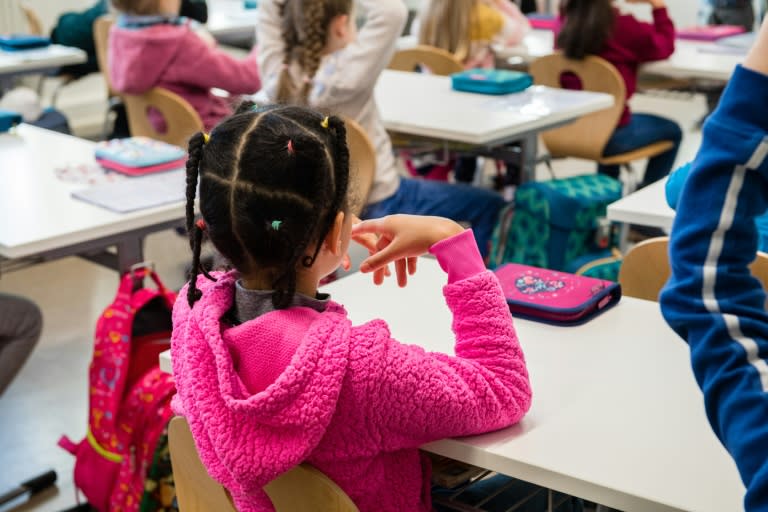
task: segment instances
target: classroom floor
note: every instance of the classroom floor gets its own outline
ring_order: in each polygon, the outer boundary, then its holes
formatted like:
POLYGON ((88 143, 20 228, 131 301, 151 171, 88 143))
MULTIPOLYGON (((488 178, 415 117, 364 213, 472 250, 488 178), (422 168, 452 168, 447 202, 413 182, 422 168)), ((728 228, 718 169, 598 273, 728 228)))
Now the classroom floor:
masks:
MULTIPOLYGON (((27 364, 0 400, 0 493, 52 467, 59 473, 58 488, 38 497, 33 503, 2 509, 6 511, 59 511, 75 505, 75 493, 72 483, 73 458, 55 445, 61 434, 66 434, 76 441, 85 434, 87 401, 86 382, 96 319, 104 307, 113 300, 118 278, 114 272, 77 258, 67 258, 1 275, 0 292, 24 295, 36 301, 43 310, 45 322, 42 338, 27 364)), ((695 128, 696 121, 704 114, 704 97, 682 94, 637 95, 633 102, 634 109, 657 113, 674 118, 683 126, 685 135, 678 162, 688 161, 696 154, 702 135, 695 128)), ((185 268, 189 260, 187 241, 170 230, 150 236, 147 240, 145 253, 148 260, 154 261, 161 276, 169 287, 178 288, 183 284, 185 268)), ((88 113, 83 122, 73 122, 73 127, 80 136, 98 135, 103 112, 62 97, 62 103, 71 116, 88 113)), ((592 171, 594 164, 570 160, 555 161, 555 174, 559 177, 592 171)), ((93 88, 101 87, 99 80, 93 80, 93 88)), ((544 178, 548 173, 543 167, 539 171, 544 178)))

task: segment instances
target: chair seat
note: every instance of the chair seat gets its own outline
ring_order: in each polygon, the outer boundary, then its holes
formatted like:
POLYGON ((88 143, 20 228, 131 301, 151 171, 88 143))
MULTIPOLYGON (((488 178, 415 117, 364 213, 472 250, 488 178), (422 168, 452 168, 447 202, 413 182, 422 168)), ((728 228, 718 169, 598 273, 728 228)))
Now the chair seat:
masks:
POLYGON ((621 165, 628 164, 636 160, 654 157, 667 151, 674 147, 674 143, 671 141, 660 141, 632 151, 599 159, 598 162, 603 165, 621 165))

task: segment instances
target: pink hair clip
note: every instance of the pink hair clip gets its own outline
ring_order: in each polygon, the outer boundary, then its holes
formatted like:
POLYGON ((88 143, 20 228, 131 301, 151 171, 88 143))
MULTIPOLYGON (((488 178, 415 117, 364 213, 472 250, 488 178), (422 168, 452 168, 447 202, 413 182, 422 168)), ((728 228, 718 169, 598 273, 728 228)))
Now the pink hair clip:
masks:
POLYGON ((292 155, 294 154, 294 147, 293 143, 291 139, 288 140, 287 147, 288 153, 292 155))

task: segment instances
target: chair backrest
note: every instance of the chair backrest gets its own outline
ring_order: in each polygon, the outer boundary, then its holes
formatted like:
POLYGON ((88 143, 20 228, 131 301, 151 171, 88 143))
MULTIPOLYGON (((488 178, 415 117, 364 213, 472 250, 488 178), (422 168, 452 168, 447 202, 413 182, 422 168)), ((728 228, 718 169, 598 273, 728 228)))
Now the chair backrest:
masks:
POLYGON ((126 111, 130 133, 134 136, 144 136, 186 148, 188 141, 192 134, 203 130, 203 123, 198 113, 188 102, 178 95, 163 88, 156 87, 141 95, 122 95, 126 111), (158 112, 164 120, 165 132, 160 132, 152 123, 150 117, 152 111, 158 112))
POLYGON ((373 182, 376 170, 377 162, 375 147, 365 131, 358 123, 351 119, 345 118, 345 122, 347 134, 347 140, 350 156, 350 184, 352 185, 351 198, 357 202, 354 214, 359 214, 365 204, 373 182))
POLYGON ((112 87, 109 76, 108 57, 108 47, 109 33, 111 28, 114 23, 114 16, 106 14, 96 19, 93 24, 93 28, 94 46, 96 51, 97 63, 107 85, 109 99, 117 95, 112 87))
POLYGON ((568 156, 598 161, 602 157, 605 146, 613 133, 624 110, 626 94, 626 87, 622 78, 614 66, 604 59, 596 56, 588 56, 582 60, 567 59, 561 52, 539 58, 530 64, 530 71, 536 84, 561 89, 561 76, 567 72, 573 72, 580 80, 584 91, 609 93, 614 96, 615 102, 612 107, 582 117, 578 120, 563 127, 544 132, 542 138, 548 150, 553 157, 563 157, 568 156))
POLYGON ((445 76, 462 71, 464 68, 461 62, 451 53, 442 49, 426 45, 419 45, 415 47, 398 51, 394 55, 387 68, 394 70, 410 72, 417 71, 420 66, 425 66, 432 74, 445 76))
POLYGON ((29 33, 33 35, 42 36, 44 32, 42 23, 36 11, 32 8, 21 3, 20 7, 26 19, 29 29, 29 33))
MULTIPOLYGON (((182 417, 174 417, 170 423, 168 436, 176 493, 180 512, 237 512, 225 488, 210 477, 199 458, 187 421, 182 417)), ((318 512, 358 512, 357 508, 347 495, 332 481, 317 469, 305 464, 301 464, 282 475, 267 485, 265 489, 277 512, 298 512, 310 510, 318 512)))
MULTIPOLYGON (((671 275, 671 271, 668 253, 669 237, 658 237, 641 242, 628 252, 622 263, 619 274, 619 280, 624 295, 648 300, 657 301, 661 290, 671 275)), ((768 290, 768 254, 759 251, 750 267, 751 274, 762 283, 764 289, 768 290)))
POLYGON ((669 237, 659 237, 640 242, 626 254, 622 262, 619 273, 619 282, 622 288, 622 294, 627 296, 656 301, 662 288, 669 278, 671 272, 669 263, 668 250, 669 237))

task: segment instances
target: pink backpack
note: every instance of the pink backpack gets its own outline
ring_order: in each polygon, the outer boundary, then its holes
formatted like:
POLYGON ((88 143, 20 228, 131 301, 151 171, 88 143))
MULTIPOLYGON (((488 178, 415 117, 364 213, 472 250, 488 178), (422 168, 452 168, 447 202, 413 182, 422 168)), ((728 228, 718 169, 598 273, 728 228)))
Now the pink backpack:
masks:
POLYGON ((159 353, 169 348, 171 329, 171 311, 176 293, 168 292, 153 269, 139 268, 123 275, 114 302, 106 308, 97 322, 94 351, 89 373, 89 412, 88 429, 85 439, 76 444, 64 435, 58 444, 76 457, 74 476, 75 485, 86 497, 91 505, 100 512, 113 511, 129 512, 138 510, 144 490, 145 479, 159 438, 172 415, 169 402, 175 391, 172 377, 160 371, 158 361, 159 353), (156 289, 138 288, 147 276, 155 282, 156 289))

